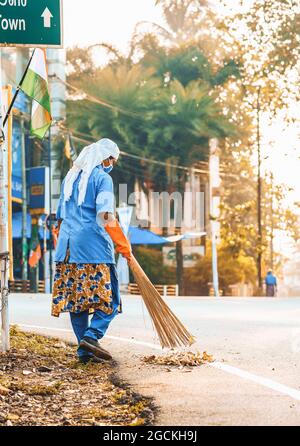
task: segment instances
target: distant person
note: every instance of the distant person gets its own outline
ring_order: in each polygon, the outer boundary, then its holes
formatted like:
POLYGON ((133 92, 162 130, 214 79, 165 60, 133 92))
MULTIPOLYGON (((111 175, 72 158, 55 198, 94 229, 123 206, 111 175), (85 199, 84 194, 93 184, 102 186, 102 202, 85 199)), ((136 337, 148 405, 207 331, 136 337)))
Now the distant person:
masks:
POLYGON ((265 279, 266 289, 266 296, 269 297, 273 297, 276 295, 277 291, 277 280, 275 276, 273 275, 272 271, 268 271, 268 272, 265 279))

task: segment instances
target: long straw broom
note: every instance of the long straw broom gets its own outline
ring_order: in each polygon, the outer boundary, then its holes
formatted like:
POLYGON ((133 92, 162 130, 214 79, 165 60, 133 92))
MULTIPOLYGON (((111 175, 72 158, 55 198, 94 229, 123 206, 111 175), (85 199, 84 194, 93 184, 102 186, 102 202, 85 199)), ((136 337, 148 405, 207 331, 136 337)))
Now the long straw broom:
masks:
POLYGON ((161 346, 164 348, 173 348, 193 345, 195 341, 194 337, 190 334, 184 326, 174 314, 162 298, 145 273, 134 256, 132 256, 129 264, 143 299, 153 322, 159 338, 161 346))

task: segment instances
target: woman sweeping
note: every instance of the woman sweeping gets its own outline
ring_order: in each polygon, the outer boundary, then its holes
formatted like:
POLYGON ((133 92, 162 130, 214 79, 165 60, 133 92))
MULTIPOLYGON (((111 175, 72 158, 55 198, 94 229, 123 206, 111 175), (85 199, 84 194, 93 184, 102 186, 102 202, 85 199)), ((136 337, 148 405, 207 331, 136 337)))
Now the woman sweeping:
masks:
POLYGON ((118 146, 112 141, 108 139, 101 139, 100 141, 84 148, 63 182, 61 195, 57 213, 59 234, 55 258, 56 266, 53 289, 52 315, 58 317, 61 312, 69 312, 73 329, 79 344, 78 351, 79 362, 86 363, 90 361, 97 362, 112 359, 111 355, 102 347, 98 341, 103 338, 111 322, 118 313, 121 301, 115 265, 114 248, 113 241, 116 245, 116 250, 130 262, 131 256, 131 247, 114 216, 114 202, 113 183, 109 173, 117 162, 120 152, 118 146), (89 313, 94 314, 89 324, 89 313))

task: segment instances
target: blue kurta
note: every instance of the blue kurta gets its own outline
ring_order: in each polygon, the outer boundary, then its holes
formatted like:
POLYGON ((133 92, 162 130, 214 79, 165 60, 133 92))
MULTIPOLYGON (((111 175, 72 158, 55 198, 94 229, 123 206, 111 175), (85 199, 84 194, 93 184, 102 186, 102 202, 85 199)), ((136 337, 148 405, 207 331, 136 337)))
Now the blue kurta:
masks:
POLYGON ((55 262, 63 262, 66 256, 68 247, 70 251, 69 263, 92 264, 115 264, 114 247, 113 242, 103 227, 97 223, 97 214, 107 212, 114 213, 114 195, 112 178, 103 170, 102 166, 97 166, 92 172, 89 178, 86 193, 85 199, 81 206, 78 206, 78 189, 81 173, 74 183, 72 195, 69 201, 64 202, 63 191, 64 181, 62 187, 62 191, 57 212, 57 218, 63 220, 60 229, 55 258, 55 262))

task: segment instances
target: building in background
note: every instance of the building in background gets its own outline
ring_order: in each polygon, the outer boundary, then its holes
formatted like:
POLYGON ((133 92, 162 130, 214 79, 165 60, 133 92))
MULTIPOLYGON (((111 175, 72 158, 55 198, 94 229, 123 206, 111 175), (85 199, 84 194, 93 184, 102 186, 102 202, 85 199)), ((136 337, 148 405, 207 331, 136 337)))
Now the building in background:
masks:
MULTIPOLYGON (((183 220, 180 230, 180 235, 186 235, 190 237, 182 241, 183 267, 188 268, 194 267, 201 256, 205 255, 206 232, 210 232, 209 223, 209 211, 210 207, 209 198, 209 173, 207 169, 207 164, 198 163, 187 172, 185 188, 181 203, 183 220)), ((134 212, 135 218, 135 222, 142 227, 146 228, 159 235, 167 236, 174 235, 176 231, 174 215, 174 204, 172 200, 168 204, 154 194, 151 198, 151 192, 156 192, 150 190, 146 193, 138 180, 135 181, 135 207, 134 212), (168 226, 162 227, 162 221, 168 221, 168 226), (166 213, 170 214, 166 218, 166 213)), ((163 262, 165 266, 176 267, 176 243, 162 247, 163 257, 163 262)))

